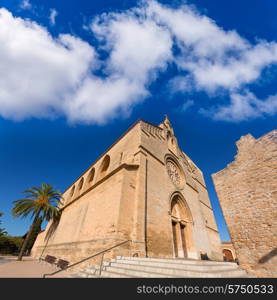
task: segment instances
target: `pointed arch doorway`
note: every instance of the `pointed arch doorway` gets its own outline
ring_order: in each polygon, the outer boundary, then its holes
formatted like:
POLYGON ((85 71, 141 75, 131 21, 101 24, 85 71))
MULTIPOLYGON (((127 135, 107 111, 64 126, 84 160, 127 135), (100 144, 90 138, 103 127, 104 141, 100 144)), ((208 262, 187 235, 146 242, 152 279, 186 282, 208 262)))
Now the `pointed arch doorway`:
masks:
POLYGON ((172 234, 174 254, 175 257, 183 258, 187 258, 190 248, 192 244, 191 237, 191 232, 192 220, 190 211, 186 204, 184 199, 178 194, 174 194, 171 200, 171 218, 172 234))

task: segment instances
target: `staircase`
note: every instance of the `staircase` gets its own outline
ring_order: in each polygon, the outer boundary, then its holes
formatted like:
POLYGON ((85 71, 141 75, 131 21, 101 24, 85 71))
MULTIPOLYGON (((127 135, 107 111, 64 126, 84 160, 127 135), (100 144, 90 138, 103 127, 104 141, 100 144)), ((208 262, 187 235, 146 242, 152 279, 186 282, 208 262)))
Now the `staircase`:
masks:
POLYGON ((247 277, 247 273, 239 268, 237 263, 200 260, 184 259, 170 259, 152 258, 130 257, 125 257, 119 256, 107 262, 104 262, 102 267, 101 276, 99 276, 100 266, 89 267, 76 273, 70 275, 70 277, 96 278, 100 277, 121 278, 175 278, 179 277, 184 278, 190 278, 194 277, 199 278, 209 278, 247 277))

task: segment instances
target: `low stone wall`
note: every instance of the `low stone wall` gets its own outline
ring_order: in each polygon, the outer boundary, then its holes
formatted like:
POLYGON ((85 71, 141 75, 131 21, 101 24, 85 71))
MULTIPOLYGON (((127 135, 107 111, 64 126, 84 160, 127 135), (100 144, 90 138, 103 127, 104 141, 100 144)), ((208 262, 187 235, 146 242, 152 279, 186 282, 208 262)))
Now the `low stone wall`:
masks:
MULTIPOLYGON (((91 256, 125 241, 114 239, 103 239, 101 240, 96 240, 75 242, 69 243, 45 245, 41 246, 37 246, 32 252, 32 256, 37 259, 49 255, 57 257, 57 259, 61 259, 69 261, 71 265, 72 264, 80 261, 91 256)), ((133 243, 127 241, 127 243, 117 247, 105 253, 104 259, 107 260, 114 258, 119 255, 132 256, 134 251, 133 249, 133 243)), ((84 268, 88 266, 93 266, 101 262, 102 254, 95 256, 95 258, 91 258, 76 266, 74 269, 80 269, 84 268)))

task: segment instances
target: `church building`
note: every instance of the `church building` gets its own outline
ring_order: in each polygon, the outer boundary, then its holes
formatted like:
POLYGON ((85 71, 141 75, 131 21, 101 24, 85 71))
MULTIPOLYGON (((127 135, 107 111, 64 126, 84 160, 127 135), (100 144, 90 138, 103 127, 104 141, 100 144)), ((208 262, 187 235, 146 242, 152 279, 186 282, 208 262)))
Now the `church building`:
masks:
POLYGON ((63 192, 63 204, 61 218, 57 224, 49 223, 44 231, 39 234, 32 251, 32 256, 38 258, 42 255, 51 255, 69 261, 73 263, 117 244, 124 243, 110 252, 111 258, 117 255, 126 256, 170 258, 181 258, 223 260, 218 230, 202 172, 188 156, 180 149, 171 124, 166 115, 164 121, 157 126, 145 121, 139 120, 112 145, 82 174, 63 192))

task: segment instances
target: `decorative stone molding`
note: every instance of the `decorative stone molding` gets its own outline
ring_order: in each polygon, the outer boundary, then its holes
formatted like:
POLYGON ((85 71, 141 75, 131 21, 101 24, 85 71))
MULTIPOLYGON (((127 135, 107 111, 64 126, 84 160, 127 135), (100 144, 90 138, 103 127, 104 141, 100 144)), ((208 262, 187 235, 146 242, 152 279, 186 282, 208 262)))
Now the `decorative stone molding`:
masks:
POLYGON ((169 178, 170 176, 171 181, 178 189, 182 189, 184 187, 185 179, 184 173, 183 171, 177 162, 172 157, 168 155, 165 160, 166 162, 166 168, 169 178))

